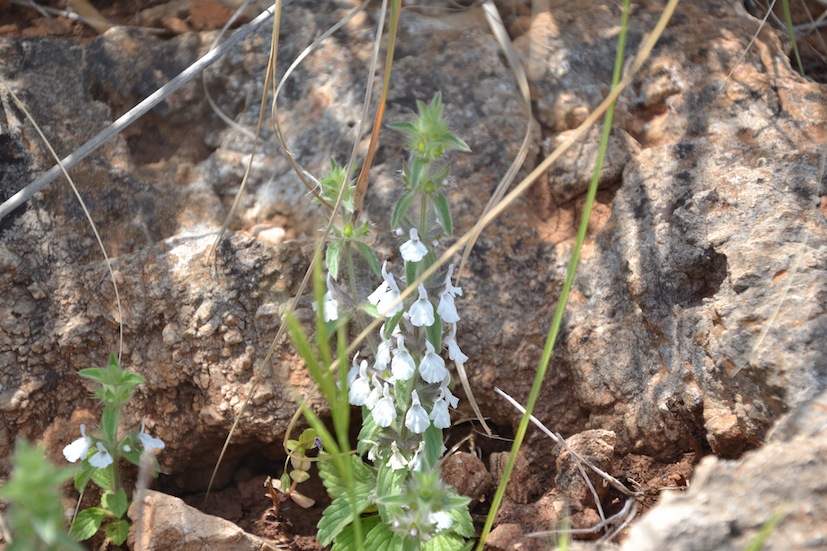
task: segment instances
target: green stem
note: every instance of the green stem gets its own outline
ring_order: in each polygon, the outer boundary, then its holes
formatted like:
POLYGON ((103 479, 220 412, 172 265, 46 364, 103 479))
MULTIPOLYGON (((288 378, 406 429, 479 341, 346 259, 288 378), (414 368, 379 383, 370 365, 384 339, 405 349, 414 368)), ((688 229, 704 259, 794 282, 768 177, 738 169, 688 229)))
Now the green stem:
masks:
MULTIPOLYGON (((606 112, 602 131, 600 147, 593 176, 587 195, 572 256, 546 341, 538 369, 525 408, 525 412, 522 417, 515 436, 508 462, 502 476, 494 497, 476 549, 482 551, 498 510, 502 502, 507 484, 516 462, 516 458, 525 436, 532 412, 537 402, 555 344, 559 335, 568 298, 578 266, 581 252, 588 228, 590 215, 596 195, 599 179, 611 129, 614 107, 614 102, 606 112)), ((612 83, 612 90, 616 87, 621 77, 630 6, 630 0, 625 0, 612 83)))

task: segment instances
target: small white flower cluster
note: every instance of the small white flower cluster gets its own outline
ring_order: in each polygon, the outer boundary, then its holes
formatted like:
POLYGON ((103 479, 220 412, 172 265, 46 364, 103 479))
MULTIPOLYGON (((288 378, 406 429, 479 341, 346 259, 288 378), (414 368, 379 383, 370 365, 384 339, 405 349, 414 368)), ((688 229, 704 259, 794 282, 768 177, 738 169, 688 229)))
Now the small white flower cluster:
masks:
MULTIPOLYGON (((455 306, 455 297, 462 295, 462 289, 452 284, 453 265, 449 266, 442 285, 438 289, 438 301, 435 307, 425 286, 421 284, 417 287, 418 297, 406 308, 400 298, 400 284, 388 269, 386 261, 381 270, 383 281, 367 298, 381 316, 399 319, 389 339, 384 325, 380 331, 381 342, 378 346, 373 365, 355 356, 347 378, 349 402, 353 405, 364 406, 369 410, 376 425, 382 429, 388 429, 385 436, 395 434, 408 443, 408 447, 402 451, 397 440, 392 443, 386 464, 395 470, 407 467, 418 471, 423 442, 416 447, 417 438, 401 438, 404 429, 415 435, 421 435, 432 425, 440 430, 451 427, 449 408, 457 408, 458 400, 450 390, 451 377, 444 360, 421 329, 431 327, 440 319, 443 336, 441 340, 449 358, 457 364, 464 364, 468 359, 456 342, 457 323, 460 319, 455 306), (397 383, 406 383, 404 396, 410 396, 410 400, 396 400, 397 383), (398 401, 408 401, 404 407, 398 401)), ((400 250, 403 259, 409 263, 420 262, 428 253, 427 247, 420 241, 418 231, 413 228, 409 232, 410 239, 401 245, 400 250)), ((377 452, 376 447, 368 457, 373 460, 377 452)))
MULTIPOLYGON (((86 429, 85 424, 80 424, 81 437, 64 447, 63 452, 64 457, 70 462, 74 463, 87 458, 93 445, 98 450, 89 459, 89 464, 94 467, 100 469, 104 469, 113 463, 113 457, 102 441, 93 439, 86 434, 86 429)), ((145 419, 142 419, 140 430, 137 434, 138 440, 144 451, 151 451, 157 449, 163 449, 166 445, 161 439, 153 437, 145 432, 145 419)), ((132 449, 128 444, 124 444, 124 451, 128 453, 132 449)))

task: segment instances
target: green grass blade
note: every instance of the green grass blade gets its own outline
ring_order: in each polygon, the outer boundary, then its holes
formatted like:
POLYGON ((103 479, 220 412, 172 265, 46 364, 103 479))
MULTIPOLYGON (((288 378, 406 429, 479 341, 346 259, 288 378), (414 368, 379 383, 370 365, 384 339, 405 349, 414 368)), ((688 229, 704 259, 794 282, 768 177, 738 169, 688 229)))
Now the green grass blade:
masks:
POLYGON ((789 2, 789 0, 782 0, 782 4, 787 28, 796 60, 801 76, 805 76, 803 64, 800 55, 797 43, 789 2))
MULTIPOLYGON (((566 276, 552 321, 551 327, 547 337, 537 373, 535 377, 525 409, 516 433, 507 464, 496 491, 477 546, 477 551, 482 551, 487 537, 493 525, 494 519, 502 502, 507 484, 516 462, 517 454, 522 444, 545 377, 552 353, 559 334, 568 297, 577 269, 583 244, 587 233, 589 219, 596 195, 600 174, 608 143, 614 109, 614 103, 605 114, 601 140, 595 168, 586 199, 576 241, 566 276)), ((621 78, 630 6, 630 0, 625 0, 612 83, 612 88, 616 87, 621 78)))

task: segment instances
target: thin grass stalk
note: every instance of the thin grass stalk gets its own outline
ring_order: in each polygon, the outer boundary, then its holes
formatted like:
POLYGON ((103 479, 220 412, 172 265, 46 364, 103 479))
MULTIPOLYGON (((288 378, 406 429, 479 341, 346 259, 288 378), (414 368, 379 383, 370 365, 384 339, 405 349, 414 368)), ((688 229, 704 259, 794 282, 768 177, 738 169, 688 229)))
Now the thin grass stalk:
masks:
POLYGON ((798 49, 794 26, 793 24, 789 0, 782 0, 782 4, 787 28, 798 67, 801 76, 805 76, 805 73, 802 60, 798 49))
MULTIPOLYGON (((581 252, 588 228, 589 220, 595 199, 610 134, 615 103, 611 103, 605 114, 599 149, 595 169, 588 191, 576 239, 566 277, 560 295, 538 368, 523 415, 514 438, 508 461, 496 491, 477 546, 477 551, 482 551, 487 537, 492 528, 494 520, 504 497, 506 487, 516 462, 517 455, 521 447, 548 368, 552 353, 560 331, 569 293, 578 267, 581 252)), ((631 0, 625 0, 624 5, 612 82, 612 91, 616 88, 621 79, 631 0)))

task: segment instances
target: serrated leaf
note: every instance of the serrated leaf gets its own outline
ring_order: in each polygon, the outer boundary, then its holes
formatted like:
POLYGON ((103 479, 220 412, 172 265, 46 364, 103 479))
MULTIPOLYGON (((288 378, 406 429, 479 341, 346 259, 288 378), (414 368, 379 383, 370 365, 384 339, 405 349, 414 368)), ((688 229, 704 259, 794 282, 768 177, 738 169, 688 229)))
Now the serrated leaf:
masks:
POLYGON ((121 488, 116 493, 106 492, 102 495, 101 500, 103 507, 111 512, 114 517, 119 518, 125 513, 128 507, 127 497, 125 491, 121 488))
POLYGON ((473 521, 467 506, 454 508, 449 511, 449 514, 453 521, 450 531, 465 538, 470 538, 474 536, 475 532, 473 521))
POLYGON ((397 496, 402 494, 402 486, 406 476, 410 473, 404 469, 393 470, 385 464, 381 464, 378 469, 376 486, 377 506, 380 514, 385 521, 389 522, 392 516, 390 512, 399 507, 387 506, 382 503, 382 496, 397 496))
POLYGON ((355 507, 352 507, 350 495, 344 495, 333 500, 331 504, 325 510, 321 519, 317 525, 317 538, 322 546, 330 545, 346 526, 352 522, 355 515, 360 515, 371 504, 370 497, 373 489, 367 485, 361 485, 354 488, 355 507))
MULTIPOLYGON (((317 462, 319 475, 329 495, 334 499, 347 495, 347 487, 344 479, 339 472, 333 460, 326 460, 317 462)), ((352 455, 347 458, 351 463, 351 469, 354 477, 355 489, 361 486, 367 486, 371 488, 375 485, 373 470, 366 466, 359 456, 352 455)))
MULTIPOLYGON (((362 541, 362 547, 357 547, 354 525, 350 523, 339 535, 333 545, 331 551, 362 551, 365 547, 362 541)), ((362 531, 363 540, 366 534, 370 532, 381 520, 378 515, 373 515, 360 519, 362 531)))
POLYGON ((76 541, 83 541, 88 539, 95 535, 99 529, 103 520, 107 515, 107 511, 96 507, 92 507, 79 512, 71 526, 69 534, 76 541))
POLYGON ((327 270, 333 280, 337 280, 339 270, 341 254, 342 254, 342 241, 333 241, 328 245, 326 255, 326 264, 327 270))
POLYGON ((415 195, 415 191, 409 191, 402 194, 396 203, 393 210, 391 220, 391 228, 394 229, 401 227, 401 224, 409 208, 411 201, 415 195))
POLYGON ((128 520, 124 519, 120 519, 120 520, 107 524, 105 528, 105 533, 114 545, 120 545, 124 543, 128 536, 130 524, 128 520))
POLYGON ((447 200, 444 194, 440 193, 436 193, 431 196, 436 212, 438 220, 444 231, 449 236, 453 234, 452 218, 451 215, 447 200))
POLYGON ((452 533, 441 532, 435 535, 429 540, 421 545, 420 551, 457 551, 463 548, 465 542, 464 538, 452 533))
POLYGON ((376 255, 372 249, 364 243, 357 241, 353 241, 354 245, 366 261, 376 276, 381 278, 381 265, 376 255))
POLYGON ((367 533, 364 543, 364 548, 373 551, 399 551, 402 547, 400 539, 387 524, 380 522, 367 533))

